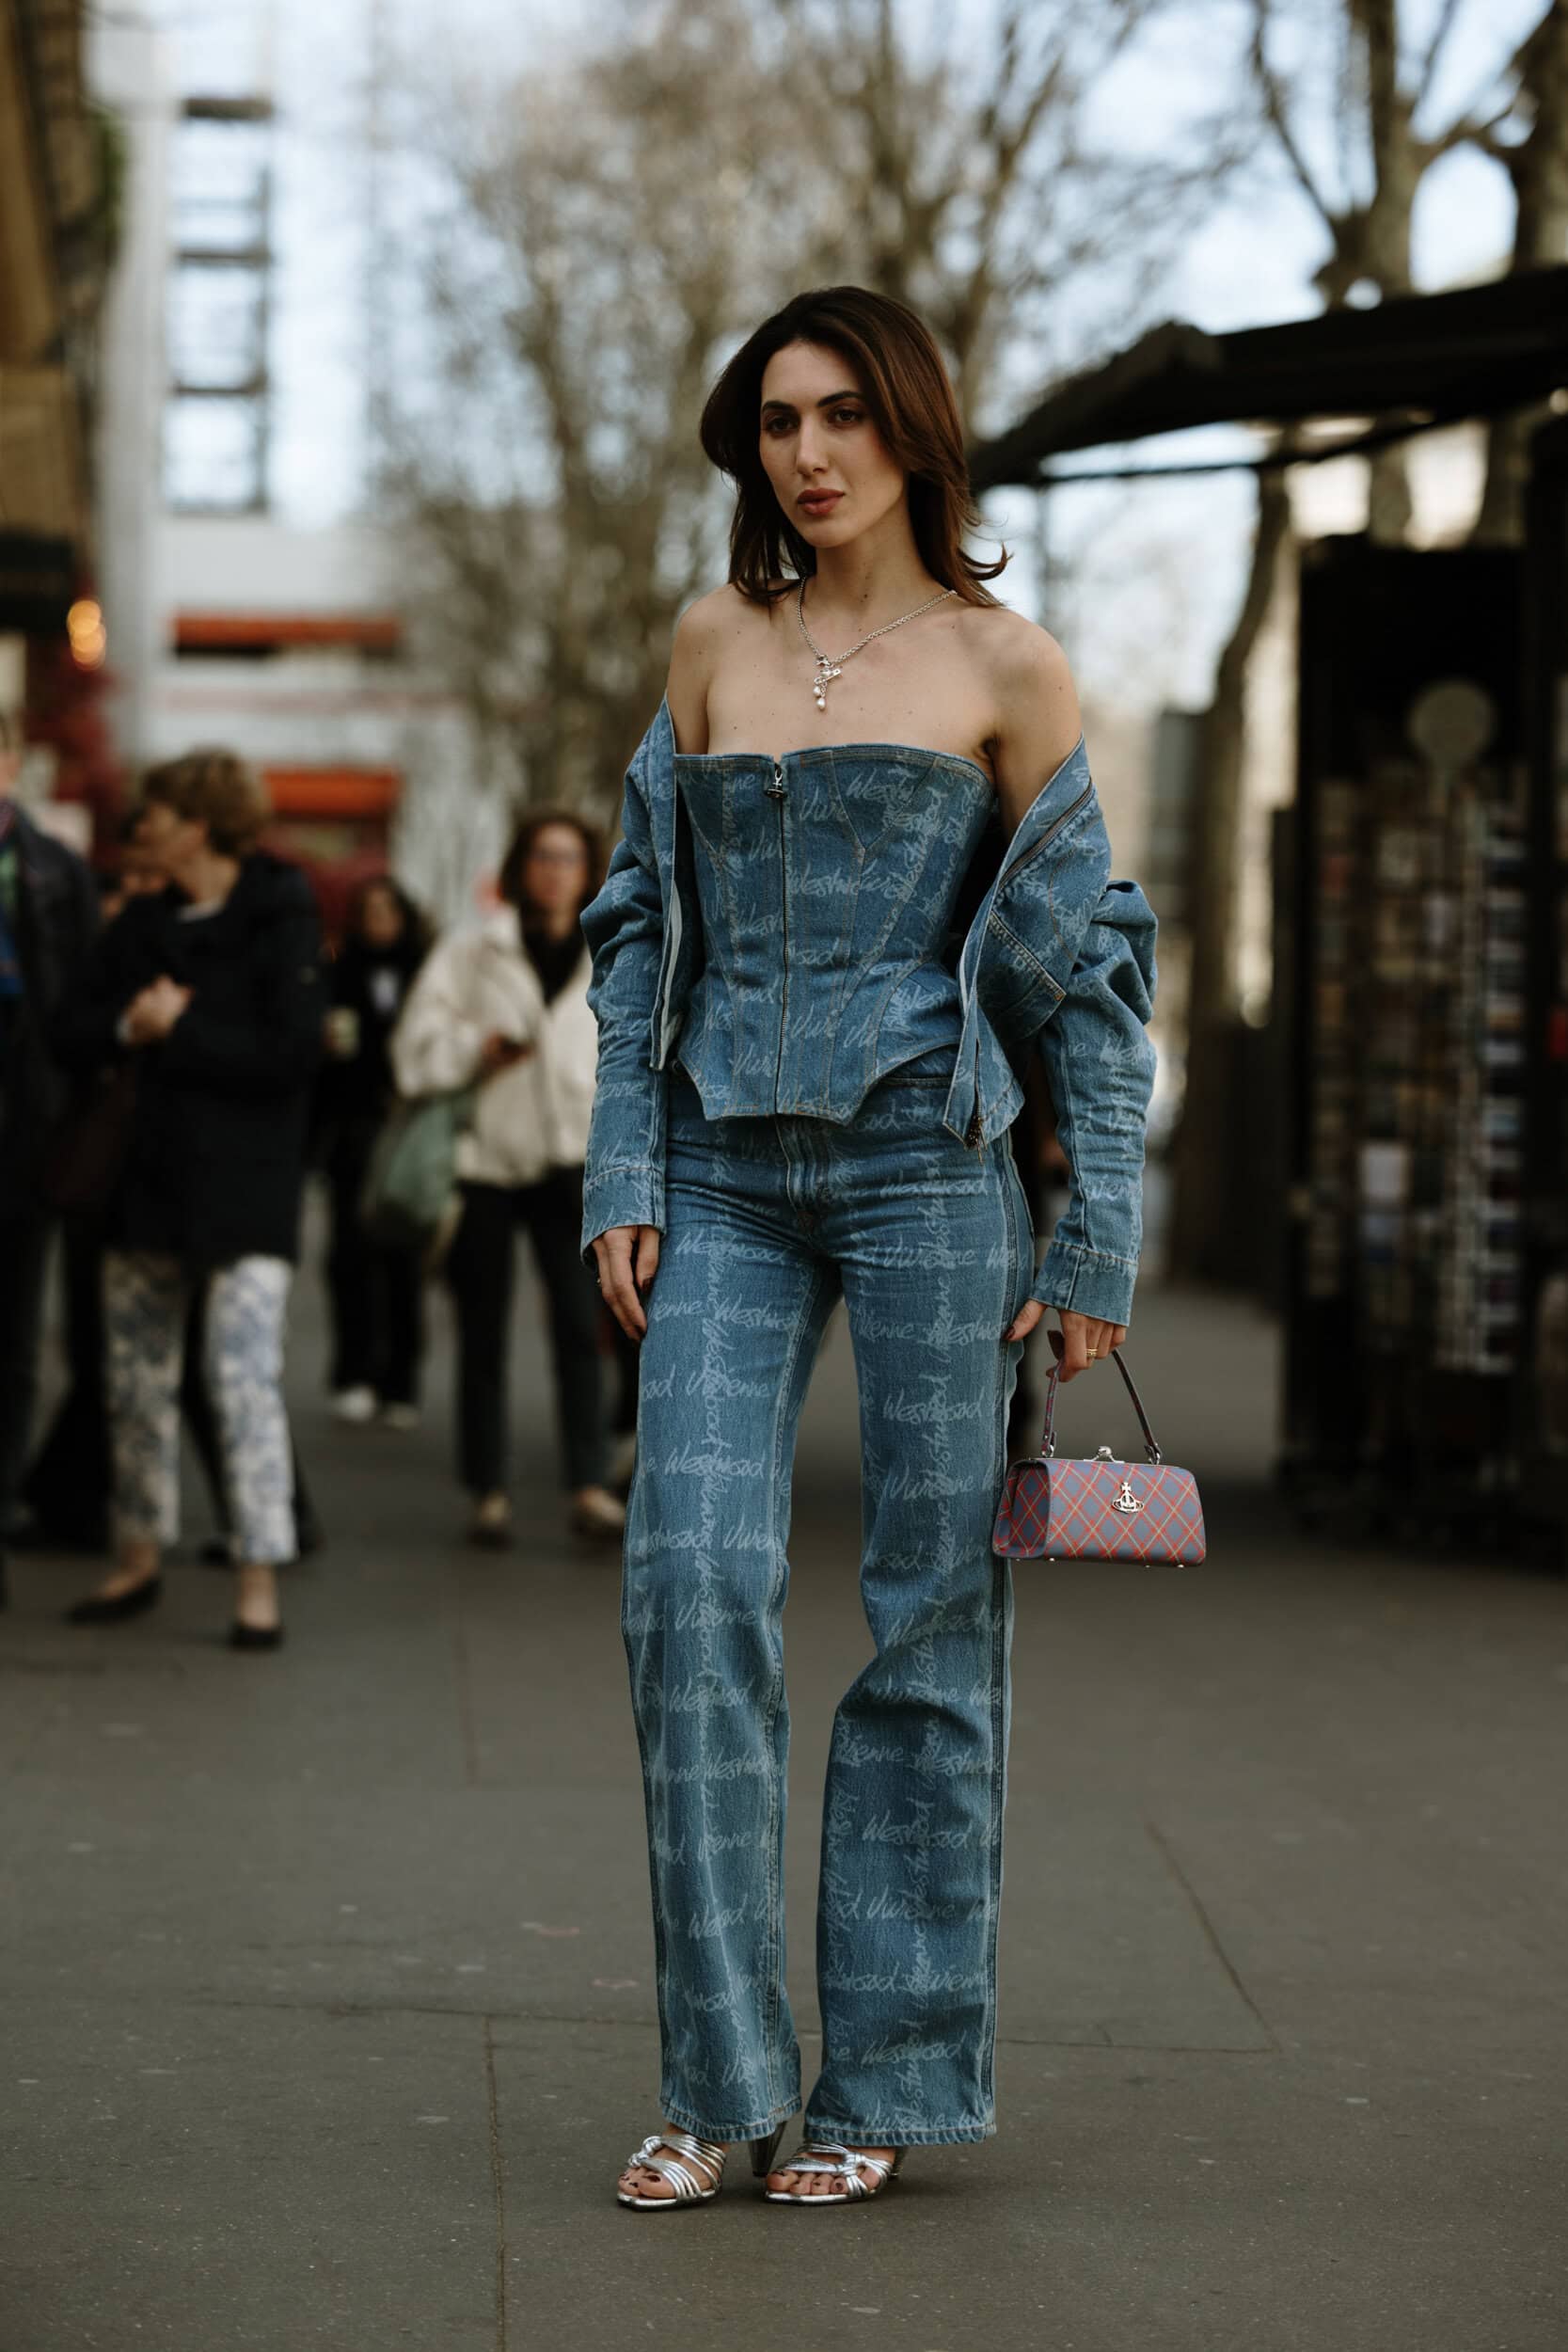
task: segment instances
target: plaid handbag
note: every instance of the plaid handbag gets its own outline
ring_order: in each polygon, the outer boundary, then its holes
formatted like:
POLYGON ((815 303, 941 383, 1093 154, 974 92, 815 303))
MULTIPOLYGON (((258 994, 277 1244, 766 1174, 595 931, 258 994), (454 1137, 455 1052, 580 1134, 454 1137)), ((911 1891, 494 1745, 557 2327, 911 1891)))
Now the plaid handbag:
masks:
POLYGON ((1196 1564, 1204 1561, 1206 1546, 1201 1502, 1193 1473, 1164 1463, 1120 1350, 1112 1355, 1136 1412, 1145 1441, 1146 1462, 1140 1466, 1118 1460, 1103 1446, 1092 1459, 1054 1459, 1053 1417, 1060 1365, 1054 1363, 1049 1375, 1040 1454, 1010 1467, 995 1518, 992 1542, 995 1553, 1011 1559, 1123 1559, 1153 1564, 1196 1564))

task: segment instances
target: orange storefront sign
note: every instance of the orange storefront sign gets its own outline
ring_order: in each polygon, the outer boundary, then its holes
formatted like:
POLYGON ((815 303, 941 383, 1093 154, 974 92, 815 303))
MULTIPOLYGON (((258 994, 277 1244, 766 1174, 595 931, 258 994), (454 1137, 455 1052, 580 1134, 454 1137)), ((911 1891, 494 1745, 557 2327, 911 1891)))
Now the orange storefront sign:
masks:
POLYGON ((378 654, 395 654, 401 647, 404 632, 402 621, 396 615, 342 613, 315 614, 181 612, 174 617, 173 636, 179 652, 251 654, 302 647, 342 647, 378 654))
POLYGON ((262 773, 277 818, 386 818, 395 810, 401 795, 402 776, 396 769, 349 768, 266 768, 262 773))

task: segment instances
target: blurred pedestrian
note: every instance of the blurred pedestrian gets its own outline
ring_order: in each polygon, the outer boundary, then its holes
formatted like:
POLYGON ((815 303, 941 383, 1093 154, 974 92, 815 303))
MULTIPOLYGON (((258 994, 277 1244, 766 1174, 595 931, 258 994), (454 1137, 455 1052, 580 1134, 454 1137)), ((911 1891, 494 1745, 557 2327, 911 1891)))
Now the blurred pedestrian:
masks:
POLYGON ((480 929, 455 932, 439 944, 420 972, 392 1041, 392 1063, 402 1093, 413 1097, 478 1086, 476 1108, 456 1150, 463 1211, 447 1263, 459 1324, 457 1432, 460 1476, 473 1501, 470 1537, 488 1546, 510 1541, 511 1507, 507 1486, 507 1401, 515 1232, 527 1229, 548 1304, 560 1452, 573 1530, 591 1538, 620 1539, 626 1511, 610 1489, 598 1291, 578 1252, 584 1163, 594 1083, 597 1030, 586 998, 591 969, 578 921, 602 872, 602 849, 594 830, 571 811, 540 808, 523 819, 500 869, 500 904, 480 929))
MULTIPOLYGON (((105 1223, 109 1204, 106 1199, 67 1206, 60 1217, 62 1337, 69 1381, 26 1472, 22 1490, 27 1515, 24 1540, 31 1547, 97 1552, 108 1542, 112 1479, 105 1378, 103 1288, 105 1223)), ((135 835, 140 813, 132 811, 117 825, 116 862, 96 873, 101 926, 114 922, 131 898, 162 891, 167 879, 135 835)), ((91 1097, 103 1074, 96 1070, 73 1087, 73 1106, 91 1117, 91 1097)))
MULTIPOLYGON (((24 1513, 17 1548, 80 1552, 102 1551, 111 1540, 114 1476, 109 1425, 103 1295, 105 1248, 115 1206, 112 1189, 102 1200, 71 1205, 60 1214, 62 1338, 69 1381, 28 1468, 21 1491, 24 1513)), ((206 1386, 205 1300, 198 1288, 191 1295, 182 1351, 179 1406, 202 1471, 217 1533, 201 1549, 208 1565, 231 1565, 233 1519, 226 1489, 217 1419, 206 1386)), ((105 926, 117 919, 130 900, 165 890, 168 878, 138 834, 140 809, 129 813, 119 827, 119 862, 97 874, 101 919, 105 926)), ((290 1439, 297 1549, 302 1554, 318 1549, 325 1539, 298 1454, 290 1439)), ((91 1115, 91 1089, 103 1075, 94 1071, 85 1090, 79 1078, 76 1109, 91 1115)))
POLYGON ((325 1057, 317 1089, 318 1149, 330 1193, 330 1235, 326 1268, 333 1328, 330 1383, 333 1413, 347 1422, 366 1422, 378 1413, 387 1426, 404 1430, 417 1425, 419 1376, 423 1349, 422 1263, 418 1248, 388 1246, 370 1233, 359 1213, 365 1180, 376 1139, 396 1098, 388 1041, 429 943, 425 921, 406 894, 388 876, 365 880, 352 896, 344 941, 329 970, 325 1057))
POLYGON ((192 1292, 205 1293, 208 1387, 215 1408, 237 1572, 232 1645, 273 1649, 282 1639, 276 1568, 296 1551, 288 1426, 281 1391, 285 1318, 297 1239, 309 1107, 325 1009, 317 913, 305 877, 256 847, 269 811, 261 781, 230 752, 196 751, 148 774, 136 836, 170 878, 165 891, 133 901, 103 936, 84 999, 64 1035, 81 1067, 129 1058, 136 1082, 125 1168, 112 1211, 104 1285, 118 1563, 112 1574, 68 1613, 74 1623, 103 1623, 133 1615, 159 1598, 161 1548, 178 1529, 178 1396, 183 1335, 192 1292))
POLYGON ((83 859, 40 830, 12 798, 21 762, 21 728, 8 711, 0 710, 0 1607, 7 1597, 5 1549, 15 1513, 36 1404, 44 1278, 52 1216, 42 1198, 42 1174, 51 1133, 64 1104, 68 1079, 56 1054, 60 1013, 81 987, 97 927, 95 888, 83 859))

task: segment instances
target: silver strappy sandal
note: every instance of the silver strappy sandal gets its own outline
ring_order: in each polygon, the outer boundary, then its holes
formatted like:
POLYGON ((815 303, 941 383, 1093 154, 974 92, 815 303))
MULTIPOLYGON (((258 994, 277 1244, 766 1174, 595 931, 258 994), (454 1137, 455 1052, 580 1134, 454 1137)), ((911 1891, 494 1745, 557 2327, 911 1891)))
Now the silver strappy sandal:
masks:
POLYGON ((799 2172, 833 2174, 843 2182, 843 2191, 813 2195, 799 2191, 765 2191, 768 2201, 807 2205, 833 2205, 876 2196, 900 2169, 906 2151, 898 2147, 888 2158, 834 2143, 809 2143, 778 2169, 799 2172), (868 2183, 864 2173, 874 2176, 868 2183))
MULTIPOLYGON (((617 2189, 617 2202, 626 2207, 638 2210, 673 2210, 688 2204, 711 2201, 719 2193, 729 2151, 723 2144, 709 2142, 683 2129, 653 2134, 626 2159, 626 2168, 642 2165, 671 2183, 673 2192, 672 2197, 639 2197, 617 2189)), ((750 2143, 753 2175, 766 2179, 785 2127, 781 2124, 769 2137, 750 2143)))

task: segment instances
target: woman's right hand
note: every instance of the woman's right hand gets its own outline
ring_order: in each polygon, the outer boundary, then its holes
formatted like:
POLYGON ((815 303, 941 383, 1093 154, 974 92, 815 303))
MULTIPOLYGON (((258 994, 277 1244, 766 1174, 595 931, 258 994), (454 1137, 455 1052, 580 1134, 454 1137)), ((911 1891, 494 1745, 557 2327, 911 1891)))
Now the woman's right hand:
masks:
POLYGON ((652 1283, 659 1260, 660 1235, 657 1227, 643 1225, 612 1227, 594 1239, 592 1245, 597 1267, 600 1291, 622 1328, 638 1341, 645 1334, 647 1324, 641 1295, 652 1283))

